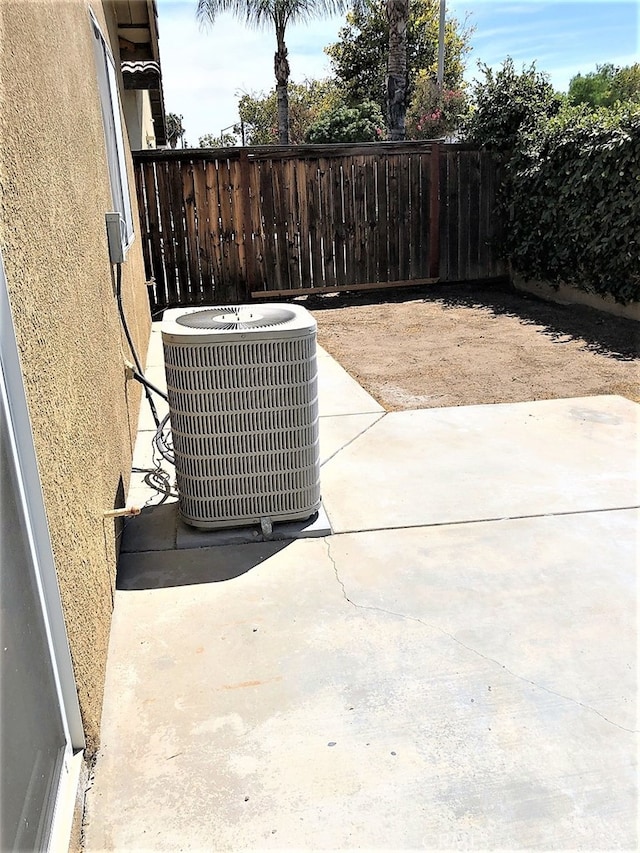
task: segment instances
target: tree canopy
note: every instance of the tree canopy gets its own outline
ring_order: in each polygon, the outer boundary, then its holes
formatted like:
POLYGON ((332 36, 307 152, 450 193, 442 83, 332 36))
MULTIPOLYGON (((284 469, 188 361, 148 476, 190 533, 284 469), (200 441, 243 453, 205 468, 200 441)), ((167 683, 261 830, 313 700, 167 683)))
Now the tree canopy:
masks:
MULTIPOLYGON (((387 111, 386 94, 387 61, 389 42, 389 29, 385 0, 366 0, 348 13, 346 25, 341 28, 337 42, 324 48, 330 59, 332 70, 349 106, 354 106, 365 101, 376 101, 385 116, 387 111)), ((436 79, 439 15, 439 0, 410 0, 407 33, 407 50, 408 102, 411 97, 418 74, 424 72, 436 79)), ((445 28, 445 60, 444 83, 446 89, 459 89, 462 84, 466 56, 470 50, 470 37, 473 30, 465 23, 448 17, 445 28)))
POLYGON ((568 97, 570 102, 574 104, 585 104, 591 108, 606 107, 611 107, 618 102, 640 102, 640 62, 633 65, 621 68, 610 64, 596 65, 596 71, 574 76, 569 83, 568 97))

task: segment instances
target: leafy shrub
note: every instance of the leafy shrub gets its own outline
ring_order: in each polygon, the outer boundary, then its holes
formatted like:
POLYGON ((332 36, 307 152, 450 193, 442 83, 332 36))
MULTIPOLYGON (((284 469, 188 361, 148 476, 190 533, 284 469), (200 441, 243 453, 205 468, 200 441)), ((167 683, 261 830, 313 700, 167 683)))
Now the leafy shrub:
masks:
POLYGON ((560 111, 565 98, 555 92, 546 75, 536 70, 535 63, 518 73, 511 58, 507 58, 500 69, 495 73, 486 65, 479 65, 485 79, 476 82, 473 89, 474 108, 463 131, 467 141, 498 151, 509 151, 516 147, 521 133, 531 132, 541 121, 549 119, 560 111))
POLYGON ((306 136, 308 142, 318 144, 339 143, 371 142, 383 139, 385 123, 379 105, 371 101, 365 101, 358 106, 351 108, 344 106, 339 106, 322 115, 320 119, 310 126, 306 136))
POLYGON ((584 106, 564 108, 560 114, 522 136, 506 166, 507 179, 503 191, 503 209, 509 212, 505 249, 515 269, 526 277, 558 283, 564 282, 598 294, 611 293, 620 303, 640 299, 640 105, 627 104, 611 110, 590 111, 584 106))

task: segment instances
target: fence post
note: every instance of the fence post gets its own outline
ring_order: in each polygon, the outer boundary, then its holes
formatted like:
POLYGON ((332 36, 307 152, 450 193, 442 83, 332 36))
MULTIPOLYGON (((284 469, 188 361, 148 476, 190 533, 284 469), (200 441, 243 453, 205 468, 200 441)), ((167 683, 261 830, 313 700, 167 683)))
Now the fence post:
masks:
POLYGON ((242 216, 243 220, 242 239, 244 240, 245 252, 245 290, 244 299, 248 302, 251 297, 251 292, 256 286, 256 276, 255 249, 253 239, 253 228, 250 191, 250 165, 247 151, 243 148, 240 152, 240 174, 242 186, 242 216))
POLYGON ((430 227, 429 248, 429 274, 431 278, 439 278, 440 258, 440 198, 439 193, 440 171, 440 143, 434 142, 431 148, 430 165, 430 195, 429 218, 430 227))

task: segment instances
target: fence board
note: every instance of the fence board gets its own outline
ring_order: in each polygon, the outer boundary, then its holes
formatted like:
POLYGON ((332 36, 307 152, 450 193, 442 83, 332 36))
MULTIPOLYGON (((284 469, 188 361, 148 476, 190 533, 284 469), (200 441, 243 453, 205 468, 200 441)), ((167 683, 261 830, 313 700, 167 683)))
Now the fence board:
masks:
POLYGON ((331 287, 336 285, 336 273, 335 244, 334 239, 335 233, 333 217, 334 213, 332 193, 332 184, 331 161, 324 157, 318 159, 318 199, 319 209, 317 226, 319 231, 322 245, 322 264, 323 278, 314 283, 318 285, 331 287))
POLYGON ((388 217, 388 272, 389 280, 400 280, 399 267, 398 196, 398 156, 390 155, 387 160, 388 177, 387 181, 388 217))
POLYGON ((398 156, 398 244, 399 265, 398 280, 405 280, 409 278, 410 244, 410 216, 409 193, 409 168, 412 154, 404 156, 398 156))
POLYGON ((342 178, 343 165, 341 159, 335 159, 331 165, 333 212, 333 221, 336 274, 336 286, 344 286, 347 282, 347 277, 345 269, 345 253, 344 206, 343 194, 344 190, 342 178))
POLYGON ((192 173, 194 192, 194 201, 199 259, 201 278, 201 291, 199 295, 199 304, 210 304, 214 299, 213 253, 210 233, 206 183, 206 164, 198 160, 194 160, 192 173))
POLYGON ((408 142, 321 146, 314 145, 134 152, 141 236, 147 278, 156 280, 149 293, 154 311, 171 305, 211 304, 242 301, 257 295, 308 293, 440 280, 478 279, 503 274, 505 265, 495 259, 492 241, 500 229, 493 212, 498 181, 495 162, 491 155, 464 145, 408 142))

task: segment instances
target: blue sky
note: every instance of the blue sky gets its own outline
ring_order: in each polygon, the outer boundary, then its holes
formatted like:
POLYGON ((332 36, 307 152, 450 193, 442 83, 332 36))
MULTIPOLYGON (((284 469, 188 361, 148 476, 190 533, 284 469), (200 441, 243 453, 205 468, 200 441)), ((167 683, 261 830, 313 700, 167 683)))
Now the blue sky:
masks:
MULTIPOLYGON (((475 28, 466 77, 471 80, 476 74, 479 60, 495 68, 510 54, 518 67, 536 61, 538 69, 548 73, 555 87, 565 91, 573 74, 594 70, 597 63, 611 62, 617 65, 627 65, 640 60, 640 0, 447 0, 447 11, 462 20, 468 13, 470 22, 475 28)), ((196 145, 199 137, 207 133, 219 134, 221 129, 237 121, 237 103, 241 93, 267 91, 273 86, 273 63, 274 39, 271 31, 254 32, 225 13, 209 30, 202 30, 195 21, 196 0, 157 0, 165 100, 168 111, 183 114, 188 144, 196 145)), ((336 40, 343 16, 290 28, 287 39, 292 80, 300 81, 306 77, 321 77, 329 74, 329 64, 322 48, 336 40)))

